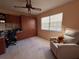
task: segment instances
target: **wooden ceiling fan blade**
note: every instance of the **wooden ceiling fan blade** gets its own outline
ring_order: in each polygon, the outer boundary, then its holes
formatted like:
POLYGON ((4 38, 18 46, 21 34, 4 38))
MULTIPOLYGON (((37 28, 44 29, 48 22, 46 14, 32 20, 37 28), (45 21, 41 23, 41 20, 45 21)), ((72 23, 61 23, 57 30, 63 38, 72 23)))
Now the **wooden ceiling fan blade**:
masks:
POLYGON ((36 10, 41 11, 43 9, 32 7, 30 8, 36 10))
POLYGON ((16 8, 25 8, 27 7, 21 6, 13 6, 16 8))

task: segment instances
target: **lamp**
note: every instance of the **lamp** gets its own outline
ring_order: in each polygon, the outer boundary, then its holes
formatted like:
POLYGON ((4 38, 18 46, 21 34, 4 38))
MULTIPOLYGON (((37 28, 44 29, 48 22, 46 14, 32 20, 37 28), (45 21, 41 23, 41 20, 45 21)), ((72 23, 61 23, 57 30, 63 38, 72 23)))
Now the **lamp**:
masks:
POLYGON ((0 23, 5 23, 5 20, 0 20, 0 23))

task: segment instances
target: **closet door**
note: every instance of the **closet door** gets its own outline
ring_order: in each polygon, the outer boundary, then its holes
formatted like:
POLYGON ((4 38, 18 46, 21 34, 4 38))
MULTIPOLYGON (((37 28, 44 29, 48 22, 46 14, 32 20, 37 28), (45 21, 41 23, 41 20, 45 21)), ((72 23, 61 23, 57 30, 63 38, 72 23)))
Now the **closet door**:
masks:
POLYGON ((31 37, 36 36, 36 19, 32 17, 26 16, 21 16, 21 23, 22 27, 21 25, 22 31, 21 33, 18 33, 19 40, 20 39, 31 37))

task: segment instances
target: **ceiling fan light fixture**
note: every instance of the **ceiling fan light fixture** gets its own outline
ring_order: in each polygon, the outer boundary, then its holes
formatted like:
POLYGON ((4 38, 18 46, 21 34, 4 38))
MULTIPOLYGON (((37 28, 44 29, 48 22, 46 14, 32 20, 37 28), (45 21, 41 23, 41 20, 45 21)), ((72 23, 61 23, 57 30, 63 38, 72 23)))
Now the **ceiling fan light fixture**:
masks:
POLYGON ((13 6, 16 8, 27 8, 28 10, 28 14, 31 14, 31 9, 39 11, 41 11, 41 9, 40 8, 32 7, 31 0, 26 0, 26 6, 13 6))

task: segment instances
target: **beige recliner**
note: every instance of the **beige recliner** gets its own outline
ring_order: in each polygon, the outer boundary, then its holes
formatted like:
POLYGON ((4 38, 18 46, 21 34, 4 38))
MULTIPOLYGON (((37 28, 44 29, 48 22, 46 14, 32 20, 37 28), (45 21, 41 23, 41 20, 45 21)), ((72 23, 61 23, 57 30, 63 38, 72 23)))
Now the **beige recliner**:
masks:
POLYGON ((67 43, 69 44, 57 43, 53 43, 51 40, 50 45, 50 47, 57 59, 79 59, 79 45, 71 43, 72 44, 67 43))
POLYGON ((67 30, 64 35, 64 42, 62 43, 55 43, 52 41, 53 39, 50 41, 50 47, 54 54, 57 58, 58 59, 79 59, 79 31, 77 32, 73 30, 67 30))

